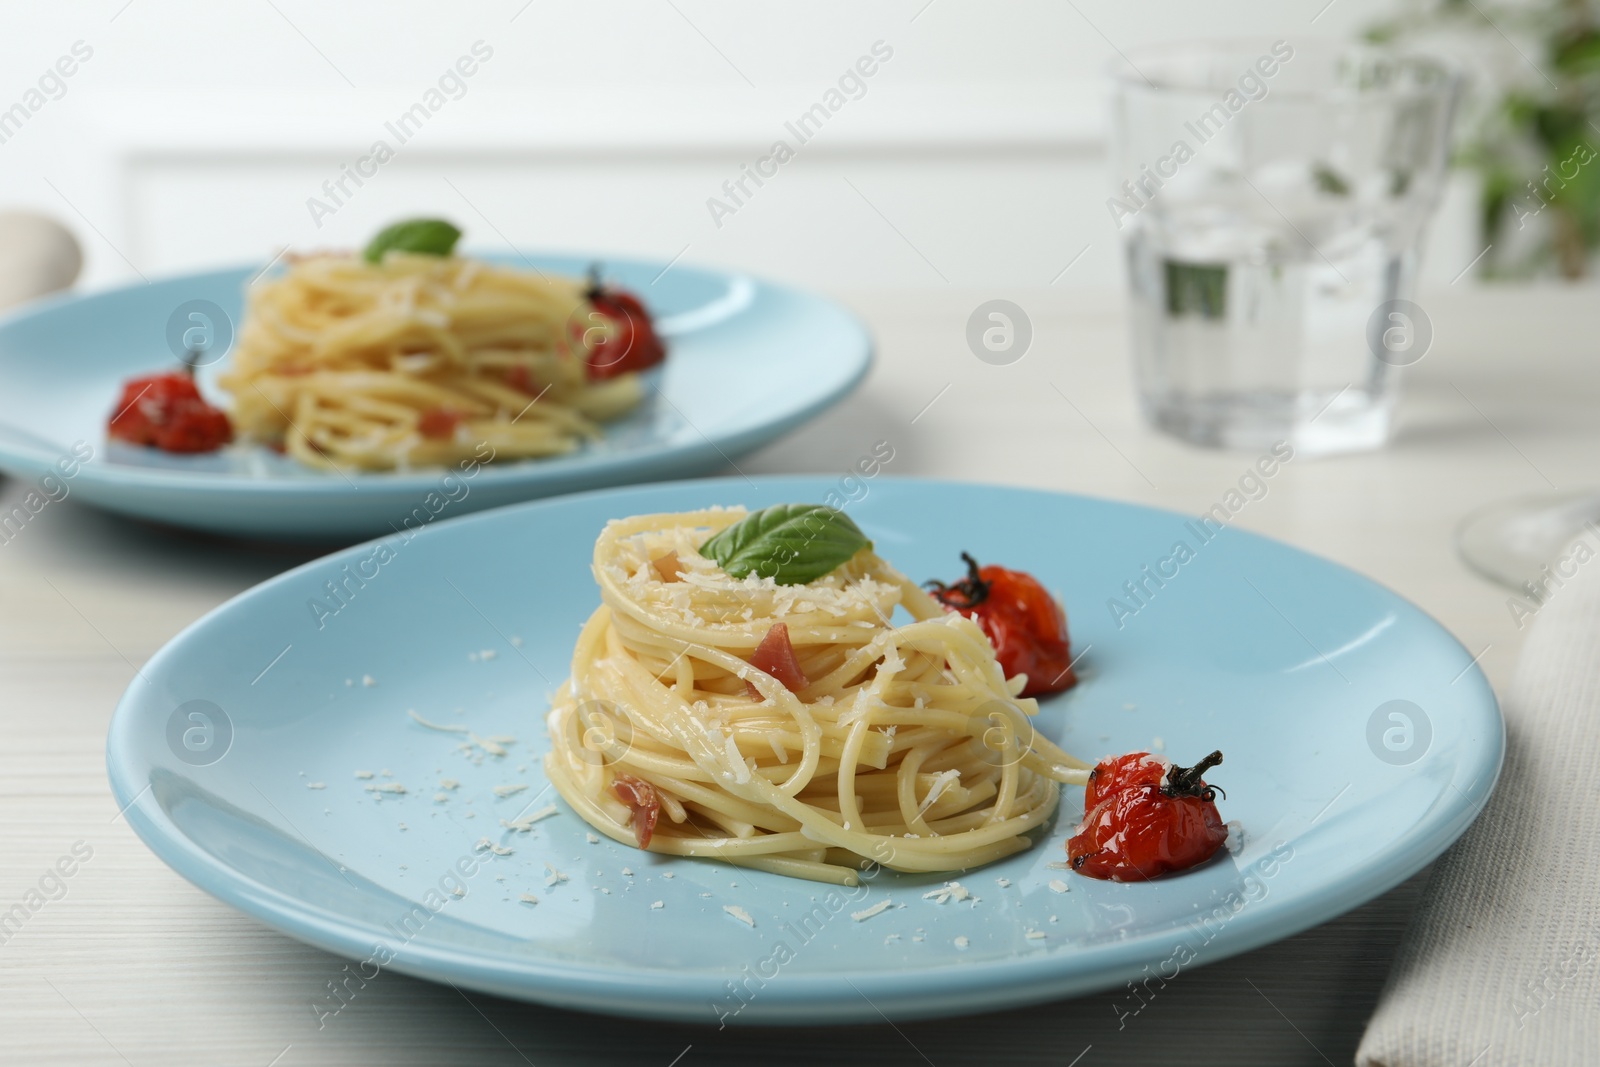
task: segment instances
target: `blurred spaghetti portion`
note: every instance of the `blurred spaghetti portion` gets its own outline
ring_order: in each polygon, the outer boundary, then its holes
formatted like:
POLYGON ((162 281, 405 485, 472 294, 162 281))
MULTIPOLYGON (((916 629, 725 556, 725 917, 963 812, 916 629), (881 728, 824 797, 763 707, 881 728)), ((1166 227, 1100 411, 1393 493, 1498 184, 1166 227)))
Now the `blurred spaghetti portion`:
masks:
POLYGON ((232 363, 219 382, 233 398, 232 422, 240 437, 272 446, 315 468, 381 470, 450 465, 476 455, 486 442, 500 460, 561 455, 600 435, 600 424, 625 414, 640 402, 643 389, 633 366, 653 344, 654 363, 662 351, 636 299, 580 281, 500 266, 465 257, 390 250, 375 262, 354 254, 319 254, 296 259, 282 274, 252 286, 232 363), (624 296, 638 316, 615 311, 624 296))

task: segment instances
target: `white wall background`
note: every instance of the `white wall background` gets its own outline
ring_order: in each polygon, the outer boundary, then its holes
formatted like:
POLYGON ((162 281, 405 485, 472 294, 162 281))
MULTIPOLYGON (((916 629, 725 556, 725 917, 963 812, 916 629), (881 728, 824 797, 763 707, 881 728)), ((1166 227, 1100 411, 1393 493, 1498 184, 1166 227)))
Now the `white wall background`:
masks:
MULTIPOLYGON (((314 3, 309 0, 121 0, 53 5, 12 1, 1 6, 8 31, 0 40, 0 111, 19 100, 77 40, 94 54, 0 149, 0 203, 54 214, 79 232, 89 257, 84 282, 96 286, 215 264, 265 260, 284 246, 354 246, 392 218, 426 212, 457 219, 475 247, 568 248, 732 264, 819 288, 945 285, 1115 285, 1121 268, 1105 203, 1108 182, 1103 155, 1104 72, 1128 46, 1195 35, 1350 36, 1396 0, 1142 0, 492 0, 314 3), (867 87, 733 216, 716 225, 705 204, 880 39, 895 50, 867 87), (333 215, 315 225, 306 201, 359 155, 409 106, 480 39, 494 54, 443 109, 333 215)), ((1449 278, 1477 252, 1464 226, 1448 224, 1434 242, 1430 272, 1449 278)))

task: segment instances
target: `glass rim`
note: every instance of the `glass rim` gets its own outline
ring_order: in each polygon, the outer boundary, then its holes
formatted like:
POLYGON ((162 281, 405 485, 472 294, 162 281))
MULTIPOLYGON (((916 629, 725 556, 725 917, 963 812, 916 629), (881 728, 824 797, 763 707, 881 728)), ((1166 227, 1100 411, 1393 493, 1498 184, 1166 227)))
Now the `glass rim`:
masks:
MULTIPOLYGON (((1270 96, 1281 101, 1379 101, 1424 97, 1449 97, 1460 91, 1467 78, 1464 66, 1441 53, 1331 38, 1313 38, 1309 42, 1291 43, 1297 52, 1303 47, 1321 50, 1340 58, 1350 56, 1388 61, 1396 66, 1426 72, 1428 83, 1409 82, 1368 89, 1339 86, 1329 89, 1275 88, 1270 96)), ((1272 46, 1285 38, 1250 37, 1184 38, 1120 50, 1117 58, 1107 62, 1106 70, 1116 91, 1157 96, 1208 98, 1227 90, 1227 86, 1190 84, 1147 77, 1140 62, 1185 56, 1240 57, 1255 53, 1270 55, 1272 46)))

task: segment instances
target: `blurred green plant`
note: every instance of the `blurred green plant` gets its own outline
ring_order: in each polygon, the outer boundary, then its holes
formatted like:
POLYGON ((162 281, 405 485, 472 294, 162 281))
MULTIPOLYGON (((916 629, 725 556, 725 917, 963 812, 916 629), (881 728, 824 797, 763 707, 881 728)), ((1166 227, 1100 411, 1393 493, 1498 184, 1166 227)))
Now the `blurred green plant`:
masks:
POLYGON ((1534 0, 1505 4, 1463 0, 1413 0, 1407 13, 1369 28, 1367 40, 1379 44, 1455 41, 1470 44, 1483 61, 1470 63, 1473 84, 1463 123, 1465 135, 1457 149, 1456 164, 1478 171, 1482 178, 1481 225, 1492 252, 1483 261, 1487 277, 1526 277, 1554 270, 1572 280, 1591 273, 1593 253, 1600 240, 1600 77, 1600 5, 1587 0, 1534 0))

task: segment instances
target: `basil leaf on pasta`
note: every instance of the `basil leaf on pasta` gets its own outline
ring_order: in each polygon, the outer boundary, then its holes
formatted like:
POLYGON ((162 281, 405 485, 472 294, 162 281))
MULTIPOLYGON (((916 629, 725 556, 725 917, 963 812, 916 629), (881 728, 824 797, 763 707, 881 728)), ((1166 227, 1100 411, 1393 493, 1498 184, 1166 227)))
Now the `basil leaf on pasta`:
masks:
POLYGON ((462 232, 448 221, 434 219, 412 219, 391 224, 379 232, 366 247, 363 254, 368 263, 378 263, 391 250, 445 257, 450 256, 462 232))
POLYGON ((829 573, 872 544, 850 517, 835 508, 812 504, 777 505, 751 513, 741 521, 713 535, 700 549, 701 555, 715 562, 732 577, 743 578, 751 574, 771 578, 779 585, 805 584, 829 573))

